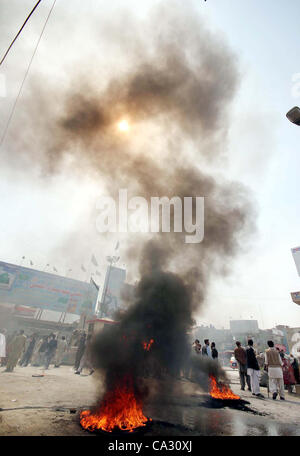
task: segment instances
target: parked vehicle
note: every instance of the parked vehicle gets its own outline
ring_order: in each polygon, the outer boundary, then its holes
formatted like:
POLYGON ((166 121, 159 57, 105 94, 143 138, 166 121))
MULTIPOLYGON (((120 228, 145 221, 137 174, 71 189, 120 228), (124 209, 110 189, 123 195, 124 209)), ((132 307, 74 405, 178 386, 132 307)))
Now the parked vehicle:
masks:
POLYGON ((237 361, 233 355, 232 356, 230 360, 230 367, 233 369, 237 369, 238 367, 238 365, 237 361))

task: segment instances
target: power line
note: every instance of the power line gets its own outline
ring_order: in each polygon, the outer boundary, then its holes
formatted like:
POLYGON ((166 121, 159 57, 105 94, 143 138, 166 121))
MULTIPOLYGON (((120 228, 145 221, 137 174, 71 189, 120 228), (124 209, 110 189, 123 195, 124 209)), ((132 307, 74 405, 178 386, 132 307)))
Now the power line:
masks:
POLYGON ((20 34, 31 16, 42 0, 39 0, 34 7, 30 13, 27 17, 25 21, 15 37, 9 46, 3 57, 0 62, 0 66, 2 64, 10 50, 14 43, 17 39, 20 34))
POLYGON ((15 110, 17 104, 24 85, 26 79, 30 69, 33 60, 40 42, 45 29, 56 2, 56 0, 54 0, 54 1, 46 19, 45 23, 41 32, 35 48, 32 56, 23 79, 18 93, 15 101, 10 114, 2 135, 0 143, 0 148, 2 145, 4 140, 12 118, 14 114, 15 110))

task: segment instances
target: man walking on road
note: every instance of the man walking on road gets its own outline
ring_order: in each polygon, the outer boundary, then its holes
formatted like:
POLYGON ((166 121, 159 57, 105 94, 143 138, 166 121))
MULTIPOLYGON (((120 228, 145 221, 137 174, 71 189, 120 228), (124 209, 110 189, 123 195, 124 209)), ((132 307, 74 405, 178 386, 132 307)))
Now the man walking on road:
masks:
POLYGON ((21 330, 19 334, 15 337, 11 343, 10 351, 9 351, 6 369, 5 373, 6 372, 13 372, 14 369, 16 365, 24 350, 27 337, 24 334, 24 330, 21 330))
POLYGON ((86 344, 86 334, 83 330, 81 333, 81 335, 79 341, 78 348, 76 353, 75 362, 75 367, 74 365, 75 371, 78 371, 80 364, 81 359, 84 353, 86 344))
POLYGON ((240 342, 236 340, 236 346, 237 346, 234 351, 234 355, 236 360, 237 360, 239 368, 239 374, 240 380, 241 390, 245 390, 245 385, 247 381, 248 390, 251 391, 250 377, 247 374, 247 361, 246 350, 242 347, 240 342))
POLYGON ((20 365, 23 367, 27 367, 30 362, 33 352, 36 341, 36 335, 34 334, 26 341, 28 342, 27 347, 23 356, 20 362, 20 365))
POLYGON ((92 363, 91 343, 92 336, 90 333, 87 337, 86 342, 84 353, 81 359, 80 364, 78 370, 75 371, 75 374, 79 374, 80 375, 83 369, 86 368, 90 370, 89 375, 92 375, 94 371, 92 363))
POLYGON ((52 359, 54 357, 57 347, 57 342, 55 334, 52 334, 50 337, 50 342, 49 340, 45 355, 45 369, 48 369, 52 359))
POLYGON ((258 397, 264 398, 264 397, 260 392, 259 379, 260 381, 260 370, 254 349, 253 348, 253 340, 249 338, 248 343, 248 348, 246 349, 247 365, 247 373, 250 377, 250 379, 252 394, 258 397))
POLYGON ((267 366, 269 379, 269 387, 270 391, 273 395, 273 400, 276 400, 279 391, 280 399, 285 401, 284 392, 283 372, 282 367, 282 361, 279 353, 274 346, 274 341, 268 341, 267 343, 269 347, 265 352, 265 365, 267 366))
POLYGON ((48 338, 47 336, 43 336, 36 344, 34 348, 33 357, 32 355, 31 365, 34 366, 39 366, 44 365, 45 357, 46 350, 48 345, 48 338))
POLYGON ((61 338, 57 340, 57 346, 56 353, 54 361, 54 364, 56 368, 60 367, 60 366, 65 355, 67 351, 68 345, 64 335, 61 338))

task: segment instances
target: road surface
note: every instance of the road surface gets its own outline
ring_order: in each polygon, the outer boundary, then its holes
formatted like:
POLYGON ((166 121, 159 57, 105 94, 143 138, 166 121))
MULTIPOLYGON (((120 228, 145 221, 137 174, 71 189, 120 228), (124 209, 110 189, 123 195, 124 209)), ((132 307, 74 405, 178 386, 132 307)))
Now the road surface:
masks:
MULTIPOLYGON (((99 392, 100 379, 95 375, 75 375, 73 369, 69 366, 62 366, 57 369, 52 367, 46 372, 44 377, 31 377, 43 373, 40 368, 32 367, 24 368, 17 366, 13 373, 5 373, 3 367, 0 371, 0 410, 0 435, 21 436, 89 436, 93 435, 81 429, 78 422, 78 414, 80 409, 87 408, 94 404, 99 392)), ((228 368, 227 372, 231 382, 232 390, 250 403, 251 410, 257 414, 231 409, 211 409, 206 406, 209 398, 208 394, 200 389, 197 384, 184 380, 177 380, 178 388, 183 392, 169 398, 167 405, 163 407, 158 403, 146 406, 145 414, 154 420, 153 426, 147 431, 148 435, 296 435, 300 436, 300 398, 293 394, 286 393, 286 401, 267 399, 267 388, 260 389, 265 396, 264 400, 253 397, 249 391, 240 391, 238 372, 228 368)))

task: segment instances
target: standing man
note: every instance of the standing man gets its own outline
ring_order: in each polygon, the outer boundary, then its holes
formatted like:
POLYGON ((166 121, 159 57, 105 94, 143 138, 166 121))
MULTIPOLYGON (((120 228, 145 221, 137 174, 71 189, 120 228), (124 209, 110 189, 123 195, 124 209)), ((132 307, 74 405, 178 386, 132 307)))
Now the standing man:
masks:
POLYGON ((201 354, 201 345, 198 339, 196 339, 192 346, 195 351, 197 355, 200 354, 201 354))
POLYGON ((0 364, 1 366, 6 357, 6 329, 4 329, 0 331, 0 364))
POLYGON ((212 357, 213 359, 217 359, 218 357, 218 352, 215 345, 215 342, 212 342, 211 345, 211 351, 212 357))
POLYGON ((44 364, 44 357, 48 342, 47 343, 48 337, 46 336, 42 336, 35 346, 33 355, 31 363, 32 366, 40 366, 44 364))
POLYGON ((28 346, 20 363, 21 366, 26 367, 29 363, 31 359, 33 353, 34 347, 36 343, 36 336, 34 333, 29 339, 29 341, 28 346))
POLYGON ((276 400, 279 391, 280 399, 285 401, 284 392, 284 386, 282 365, 282 361, 278 351, 275 349, 273 341, 268 340, 267 343, 269 347, 265 352, 265 364, 267 367, 269 379, 269 387, 270 391, 273 395, 273 400, 276 400))
POLYGON ((253 348, 253 340, 249 338, 248 343, 248 348, 246 349, 247 365, 247 373, 250 377, 250 381, 251 385, 252 395, 263 398, 265 397, 260 393, 259 379, 260 381, 260 370, 254 349, 253 348))
POLYGON ((187 368, 187 372, 184 376, 192 381, 195 381, 196 376, 196 372, 194 367, 193 364, 193 360, 196 355, 197 359, 200 355, 201 358, 202 350, 201 345, 199 340, 195 339, 194 343, 192 345, 192 351, 189 357, 188 358, 187 368))
POLYGON ((62 336, 61 339, 58 339, 57 344, 56 354, 54 362, 54 367, 59 368, 65 355, 67 350, 68 345, 65 336, 62 336))
POLYGON ((83 356, 81 358, 80 364, 78 370, 75 371, 75 374, 79 374, 80 375, 83 369, 86 368, 90 370, 89 375, 92 375, 94 371, 92 364, 92 360, 91 343, 92 336, 90 333, 87 337, 83 356))
POLYGON ((19 335, 15 336, 15 337, 11 343, 11 345, 10 350, 8 355, 7 366, 5 372, 13 372, 13 370, 22 354, 24 350, 26 342, 26 337, 24 334, 24 330, 20 330, 20 331, 19 335))
POLYGON ((45 369, 48 369, 52 359, 54 357, 57 347, 57 342, 55 334, 52 334, 50 337, 46 351, 45 356, 45 369))
POLYGON ((251 391, 250 377, 247 374, 247 361, 246 350, 241 346, 241 342, 237 341, 236 342, 236 347, 234 351, 234 356, 238 363, 239 369, 239 374, 240 380, 241 390, 245 390, 245 384, 247 381, 248 390, 251 391))
POLYGON ((80 364, 80 362, 84 352, 86 343, 86 333, 83 331, 79 340, 78 348, 76 353, 75 364, 74 369, 75 367, 75 371, 78 371, 80 364))
POLYGON ((205 339, 204 342, 204 346, 202 348, 202 355, 207 356, 211 358, 212 358, 211 350, 209 342, 209 339, 205 339))

